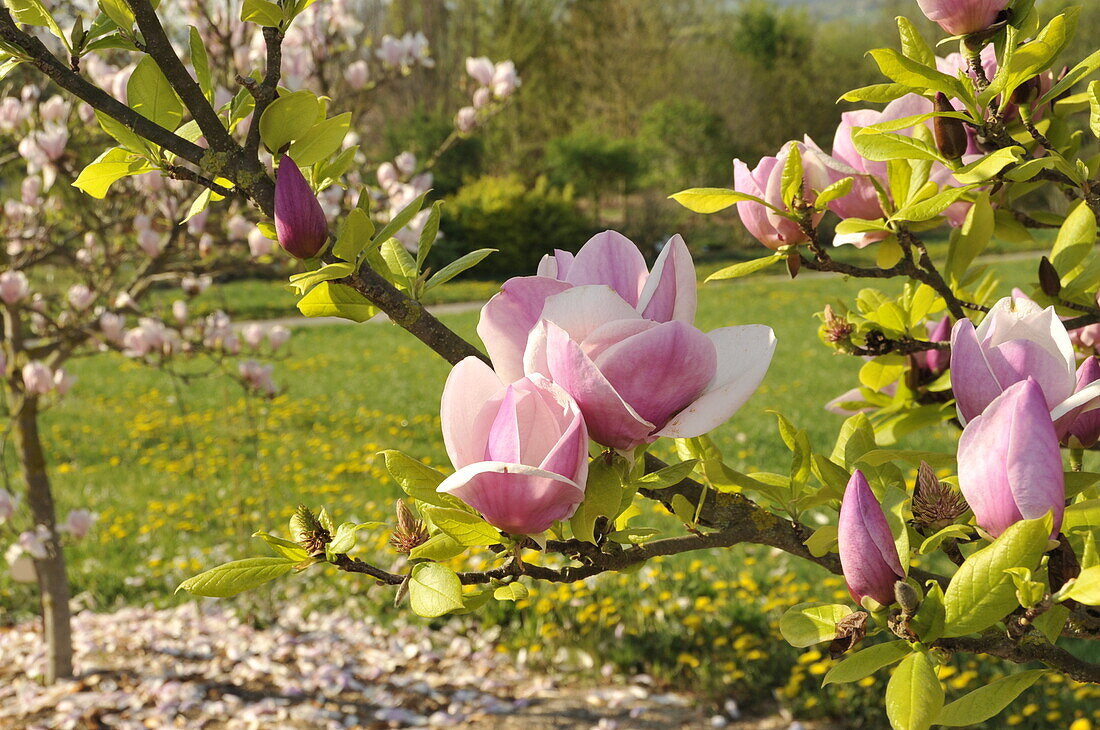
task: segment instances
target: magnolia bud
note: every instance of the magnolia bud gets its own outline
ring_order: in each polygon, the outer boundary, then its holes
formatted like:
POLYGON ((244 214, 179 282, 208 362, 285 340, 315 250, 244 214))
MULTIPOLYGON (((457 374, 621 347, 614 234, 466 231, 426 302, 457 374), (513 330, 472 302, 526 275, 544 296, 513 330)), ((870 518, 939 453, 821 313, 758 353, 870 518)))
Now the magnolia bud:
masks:
POLYGON ((320 557, 324 556, 326 545, 332 541, 332 535, 308 507, 300 504, 295 514, 291 519, 290 524, 293 539, 297 542, 308 552, 311 557, 320 557))
POLYGON ((328 226, 323 209, 296 163, 289 156, 283 155, 278 169, 275 193, 275 224, 279 243, 289 254, 302 259, 312 258, 320 252, 327 240, 328 226))
POLYGON ((389 542, 396 552, 407 555, 411 550, 427 541, 429 536, 428 531, 422 522, 418 520, 404 500, 398 499, 395 504, 397 519, 397 523, 389 542))
POLYGON ((914 587, 903 581, 899 580, 894 585, 895 598, 903 613, 908 616, 914 615, 920 606, 920 597, 914 587))
MULTIPOLYGON (((933 126, 935 141, 938 149, 947 159, 956 160, 964 155, 969 145, 969 140, 964 123, 960 119, 936 116, 933 121, 933 126)), ((947 113, 956 111, 947 96, 941 92, 937 92, 934 103, 935 112, 947 113)))
POLYGON ((1057 271, 1047 256, 1042 256, 1038 268, 1038 277, 1041 289, 1043 293, 1050 297, 1057 297, 1061 290, 1061 286, 1060 277, 1057 271))
POLYGON ((1017 86, 1010 96, 1010 102, 1017 105, 1024 105, 1029 104, 1034 101, 1040 96, 1041 90, 1041 84, 1039 76, 1034 76, 1017 86))

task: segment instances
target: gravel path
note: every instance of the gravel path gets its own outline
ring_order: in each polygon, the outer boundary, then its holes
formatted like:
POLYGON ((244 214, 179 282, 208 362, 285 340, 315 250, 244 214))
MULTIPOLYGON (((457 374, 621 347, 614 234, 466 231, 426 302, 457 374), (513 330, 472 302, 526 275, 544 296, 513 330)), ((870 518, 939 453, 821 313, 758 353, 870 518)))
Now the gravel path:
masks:
POLYGON ((113 614, 82 613, 75 617, 77 679, 43 688, 36 679, 43 655, 37 624, 0 629, 0 728, 27 730, 103 728, 304 729, 434 727, 515 730, 549 730, 553 728, 784 728, 792 723, 779 717, 745 724, 712 717, 703 705, 687 695, 654 691, 645 678, 593 688, 562 685, 556 679, 524 670, 494 645, 495 629, 468 636, 451 627, 432 632, 418 625, 389 630, 370 620, 329 613, 305 615, 291 606, 281 613, 279 626, 258 630, 212 602, 192 603, 165 610, 129 608, 113 614))

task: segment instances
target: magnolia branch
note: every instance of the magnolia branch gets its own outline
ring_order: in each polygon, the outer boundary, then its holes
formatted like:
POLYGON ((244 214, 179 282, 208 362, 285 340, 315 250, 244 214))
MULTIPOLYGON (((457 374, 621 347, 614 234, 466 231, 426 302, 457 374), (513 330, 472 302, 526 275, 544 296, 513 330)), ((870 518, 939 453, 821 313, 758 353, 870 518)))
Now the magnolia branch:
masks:
POLYGON ((979 637, 965 637, 940 639, 935 642, 934 646, 953 653, 987 654, 1019 664, 1038 661, 1053 669, 1057 670, 1079 682, 1100 683, 1100 665, 1085 661, 1043 639, 1032 638, 1016 643, 1006 636, 996 635, 986 635, 979 637))

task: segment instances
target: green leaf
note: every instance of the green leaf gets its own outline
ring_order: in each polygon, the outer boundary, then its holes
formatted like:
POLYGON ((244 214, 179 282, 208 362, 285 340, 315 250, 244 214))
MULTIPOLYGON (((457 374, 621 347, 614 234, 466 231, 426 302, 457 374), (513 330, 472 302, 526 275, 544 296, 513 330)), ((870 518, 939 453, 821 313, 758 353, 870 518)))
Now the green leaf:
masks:
POLYGON ((375 236, 373 240, 377 243, 383 243, 394 237, 398 232, 404 228, 421 209, 427 196, 432 191, 428 190, 421 194, 395 215, 375 236))
POLYGON ((723 188, 693 188, 668 196, 692 212, 703 214, 709 214, 721 211, 739 202, 754 202, 775 209, 760 198, 732 190, 723 188))
POLYGON ((707 277, 706 282, 738 278, 767 268, 783 260, 782 256, 771 255, 745 262, 738 263, 721 269, 707 277))
POLYGON ((792 143, 787 145, 787 156, 781 176, 781 192, 783 201, 789 210, 794 210, 794 201, 802 196, 804 184, 804 175, 801 150, 797 144, 792 143))
POLYGON ((446 478, 441 472, 398 450, 386 450, 378 453, 383 459, 386 467, 392 477, 405 492, 414 499, 437 507, 456 508, 462 509, 466 506, 451 495, 437 492, 436 488, 446 478))
POLYGON ((943 541, 949 538, 963 538, 969 535, 971 529, 968 525, 953 524, 945 527, 925 539, 921 544, 918 550, 918 554, 929 554, 938 548, 943 541))
POLYGON ((640 487, 644 487, 653 490, 663 489, 677 484, 689 476, 699 462, 699 459, 691 459, 670 465, 645 475, 633 481, 640 487))
POLYGON ((404 246, 402 242, 395 238, 390 238, 382 243, 380 253, 387 266, 392 277, 386 277, 402 288, 410 291, 419 276, 415 260, 404 246))
POLYGON ((64 41, 68 47, 68 40, 47 8, 40 0, 6 0, 6 3, 16 21, 29 25, 48 27, 53 34, 64 41))
POLYGON ((99 0, 99 7, 108 18, 116 24, 119 28, 129 30, 133 27, 135 20, 133 13, 124 0, 99 0))
POLYGON ((438 234, 439 230, 443 201, 436 201, 433 205, 431 210, 426 220, 418 241, 416 252, 416 267, 418 271, 422 269, 428 254, 433 246, 438 234))
POLYGON ((417 615, 428 618, 438 617, 463 608, 462 588, 460 580, 454 571, 439 563, 419 563, 413 567, 409 584, 409 598, 411 607, 417 615))
POLYGON ((299 563, 309 560, 311 556, 297 543, 274 536, 264 532, 260 531, 253 534, 253 537, 258 537, 262 539, 277 553, 284 558, 299 563))
POLYGON ((289 150, 289 154, 300 167, 310 167, 328 158, 340 149, 350 127, 351 113, 349 112, 319 122, 312 127, 300 138, 293 142, 289 150))
POLYGON ((584 499, 570 520, 570 526, 576 539, 595 543, 594 529, 597 518, 602 516, 611 519, 617 516, 622 502, 623 486, 621 473, 602 456, 591 460, 584 499))
POLYGON ((926 653, 918 651, 908 655, 895 670, 887 687, 885 698, 887 715, 894 730, 928 730, 937 719, 944 702, 944 693, 937 676, 933 662, 926 653))
POLYGON ((355 547, 357 543, 357 531, 367 525, 350 522, 345 522, 340 524, 335 533, 332 540, 326 547, 326 552, 332 555, 346 554, 352 551, 355 547))
POLYGON ((896 20, 902 45, 902 52, 904 56, 924 66, 932 68, 936 68, 936 58, 935 53, 916 28, 905 16, 899 16, 896 20))
POLYGON ((981 98, 984 104, 998 93, 1002 94, 1002 98, 1011 96, 1013 91, 1021 84, 1049 67, 1070 41, 1075 29, 1080 8, 1072 8, 1053 18, 1034 39, 1017 48, 998 73, 990 87, 983 93, 981 98))
POLYGON ((1100 534, 1100 499, 1089 499, 1071 504, 1065 511, 1062 527, 1062 532, 1069 534, 1078 530, 1084 530, 1100 534))
POLYGON ((154 60, 146 55, 138 63, 131 76, 127 85, 127 98, 129 106, 135 111, 158 125, 171 131, 177 130, 182 120, 184 105, 154 60))
POLYGON ((955 573, 945 593, 946 624, 944 636, 953 637, 979 632, 1000 620, 1018 605, 1015 587, 1006 570, 1020 567, 1035 571, 1046 548, 1051 530, 1051 519, 1049 515, 1041 518, 1020 521, 1009 527, 990 545, 972 554, 955 573))
POLYGON ((864 363, 859 372, 859 380, 863 385, 876 391, 881 391, 888 386, 897 382, 906 369, 907 362, 905 357, 898 355, 887 355, 875 358, 864 363))
POLYGON ((995 217, 988 192, 983 191, 978 196, 974 204, 968 212, 962 227, 953 232, 949 242, 945 271, 950 278, 961 280, 973 261, 990 244, 995 228, 995 217))
POLYGON ((156 169, 144 159, 132 154, 124 149, 115 147, 106 151, 84 168, 72 185, 97 199, 103 199, 111 186, 118 180, 128 176, 137 175, 156 169))
POLYGON ((1090 109, 1089 122, 1090 129, 1095 136, 1100 138, 1100 82, 1094 81, 1089 84, 1087 92, 1088 96, 1090 109))
POLYGON ((409 558, 415 560, 422 559, 436 561, 446 561, 458 556, 466 551, 466 547, 444 532, 440 532, 432 536, 425 542, 410 551, 409 558))
POLYGON ((1090 606, 1100 606, 1100 565, 1095 565, 1088 568, 1083 569, 1077 578, 1070 581, 1058 594, 1058 600, 1064 600, 1071 599, 1090 606))
POLYGON ((299 561, 288 559, 284 557, 262 557, 239 560, 221 565, 182 582, 175 591, 184 590, 195 595, 211 597, 228 597, 270 581, 291 571, 299 561))
POLYGON ((527 598, 529 594, 528 588, 521 583, 517 582, 513 582, 498 587, 494 590, 493 595, 497 600, 506 601, 519 601, 527 598))
POLYGON ((316 286, 298 301, 297 307, 303 316, 311 318, 324 317, 338 317, 359 323, 365 322, 378 314, 379 310, 361 294, 349 286, 326 281, 316 286))
MULTIPOLYGON (((1076 65, 1044 94, 1032 104, 1033 108, 1039 108, 1052 100, 1057 98, 1079 81, 1100 69, 1100 50, 1096 50, 1076 65)), ((1090 87, 1097 82, 1090 82, 1090 87)))
POLYGON ((896 220, 916 222, 927 221, 941 214, 949 207, 973 189, 973 185, 962 187, 947 187, 940 192, 926 199, 911 203, 898 210, 891 216, 891 220, 896 220))
POLYGON ((255 23, 267 27, 279 27, 284 19, 283 10, 275 3, 268 0, 244 0, 240 17, 242 21, 255 23))
POLYGON ((1033 624, 1051 644, 1056 642, 1061 634, 1068 619, 1070 612, 1068 608, 1062 605, 1053 605, 1049 610, 1039 615, 1033 622, 1033 624))
POLYGON ((189 44, 190 62, 195 74, 199 86, 208 102, 213 103, 214 97, 214 90, 209 61, 209 56, 201 35, 195 26, 189 26, 189 44))
POLYGON ((350 211, 344 219, 332 250, 333 255, 342 260, 353 263, 357 262, 361 254, 371 242, 371 236, 373 232, 373 226, 366 212, 357 207, 350 211))
POLYGON ((883 83, 866 86, 852 90, 844 94, 838 101, 884 103, 888 103, 916 91, 912 87, 893 83, 883 83))
POLYGON ((355 266, 347 262, 333 262, 314 270, 292 275, 289 280, 290 285, 301 295, 308 293, 312 288, 324 282, 340 279, 349 275, 355 271, 355 266))
POLYGON ((836 625, 845 617, 854 612, 846 605, 805 602, 796 605, 786 611, 781 618, 779 626, 783 638, 794 647, 803 648, 834 639, 836 635, 836 625))
POLYGON ((957 181, 965 185, 987 182, 1008 167, 1017 163, 1023 158, 1026 152, 1022 146, 1012 146, 997 150, 954 171, 953 174, 957 181))
POLYGON ((838 545, 838 526, 829 524, 816 529, 804 543, 814 557, 821 557, 831 552, 836 552, 838 545))
POLYGON ((946 614, 943 589, 937 582, 929 581, 927 590, 919 608, 911 622, 910 627, 923 643, 929 644, 942 637, 945 626, 946 614))
POLYGON ((104 113, 97 110, 95 114, 98 121, 103 130, 113 138, 125 149, 136 154, 145 155, 150 151, 150 143, 127 127, 113 118, 104 113))
POLYGON ((882 132, 865 126, 852 135, 852 141, 860 155, 870 160, 879 161, 886 161, 897 159, 931 160, 947 164, 947 162, 937 150, 929 144, 921 140, 891 132, 882 132))
POLYGON ((959 79, 940 72, 933 68, 907 58, 897 51, 889 48, 880 48, 869 52, 883 74, 895 82, 912 88, 943 92, 950 98, 965 98, 968 94, 959 79))
POLYGON ((1044 674, 1046 670, 1030 670, 999 679, 979 688, 944 706, 936 720, 936 724, 952 727, 969 727, 982 723, 998 714, 1024 691, 1029 688, 1044 674))
POLYGON ((1067 217, 1059 232, 1051 251, 1050 259, 1056 270, 1063 272, 1068 272, 1082 262, 1096 244, 1097 234, 1097 225, 1095 217, 1085 201, 1080 201, 1067 217))
POLYGON ((426 291, 449 281, 460 274, 474 267, 489 255, 495 253, 497 249, 484 248, 473 251, 446 265, 428 279, 425 289, 426 291))
POLYGON ((312 92, 304 90, 296 92, 283 94, 265 109, 260 119, 260 133, 262 141, 269 151, 277 153, 291 142, 303 137, 314 127, 322 113, 321 101, 312 92))
POLYGON ((889 666, 908 654, 911 650, 906 642, 900 639, 865 648, 845 658, 828 671, 822 681, 822 685, 846 683, 857 681, 870 675, 884 667, 889 666))
POLYGON ((848 195, 851 191, 855 179, 851 177, 845 177, 831 184, 822 190, 817 196, 815 203, 815 207, 820 210, 824 209, 830 202, 848 195))
POLYGON ((468 547, 487 546, 502 543, 502 538, 500 532, 476 515, 468 511, 459 509, 434 507, 425 509, 426 515, 436 527, 452 537, 459 544, 468 547))

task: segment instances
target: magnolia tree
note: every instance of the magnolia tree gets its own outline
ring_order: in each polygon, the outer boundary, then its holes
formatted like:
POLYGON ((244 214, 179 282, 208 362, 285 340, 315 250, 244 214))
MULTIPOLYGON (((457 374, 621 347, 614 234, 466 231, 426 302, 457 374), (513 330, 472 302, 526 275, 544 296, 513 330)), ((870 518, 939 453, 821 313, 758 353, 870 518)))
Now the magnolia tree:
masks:
POLYGON ((275 393, 270 364, 260 364, 283 346, 290 334, 286 328, 251 325, 238 332, 223 311, 204 317, 192 316, 187 301, 207 287, 228 256, 223 252, 199 255, 201 222, 180 223, 189 203, 183 184, 155 175, 135 177, 128 193, 97 207, 88 206, 84 194, 67 183, 76 177, 74 149, 103 143, 105 136, 88 125, 95 113, 85 105, 77 107, 58 95, 46 97, 41 87, 27 85, 16 95, 1 98, 0 144, 11 147, 24 164, 10 183, 19 187, 19 195, 5 201, 2 231, 6 269, 0 275, 0 304, 4 316, 0 367, 3 371, 3 401, 7 412, 5 437, 13 440, 24 486, 20 490, 7 483, 0 491, 0 534, 14 538, 5 552, 12 580, 38 583, 48 647, 47 679, 72 673, 68 587, 62 539, 80 539, 88 533, 96 516, 87 508, 72 510, 62 522, 57 519, 40 428, 40 415, 70 392, 75 379, 66 369, 67 361, 101 351, 113 351, 145 364, 188 378, 204 372, 226 372, 251 393, 265 398, 275 393), (149 302, 157 287, 176 295, 149 302), (192 364, 201 356, 203 367, 192 364))
MULTIPOLYGON (((767 325, 695 328, 696 275, 686 242, 673 236, 650 269, 636 246, 613 231, 597 235, 574 256, 554 251, 531 276, 511 279, 483 309, 478 331, 487 353, 445 327, 419 304, 422 293, 473 263, 467 257, 429 276, 422 267, 439 213, 429 210, 412 248, 397 238, 424 206, 421 193, 376 229, 360 183, 333 195, 339 143, 317 146, 331 105, 282 74, 283 46, 312 0, 246 0, 240 19, 262 27, 265 66, 222 108, 210 102, 208 52, 180 53, 182 29, 166 30, 150 0, 104 0, 103 38, 128 38, 146 69, 154 102, 127 106, 86 80, 39 38, 65 35, 41 0, 7 0, 0 35, 11 61, 30 64, 149 146, 119 148, 84 172, 118 177, 149 169, 182 169, 207 197, 244 199, 272 222, 281 247, 307 261, 308 271, 292 278, 303 313, 361 320, 381 311, 454 366, 440 402, 444 441, 455 470, 449 476, 395 450, 381 456, 404 492, 390 542, 403 559, 388 569, 354 557, 358 531, 385 527, 340 521, 323 509, 298 508, 285 537, 259 533, 276 554, 217 566, 180 586, 197 595, 226 596, 323 563, 392 587, 422 617, 471 612, 491 601, 525 597, 529 581, 569 582, 638 566, 654 557, 751 542, 776 548, 846 577, 852 604, 802 603, 780 621, 785 637, 799 647, 826 641, 839 661, 826 681, 854 681, 896 664, 886 694, 887 713, 896 728, 970 725, 996 715, 1045 670, 1100 683, 1100 668, 1063 647, 1063 636, 1094 640, 1100 631, 1100 560, 1097 549, 1099 475, 1082 471, 1082 451, 1096 441, 1097 365, 1091 353, 1100 275, 1093 249, 1100 209, 1095 160, 1080 159, 1089 134, 1100 134, 1098 82, 1078 88, 1100 65, 1100 51, 1062 74, 1050 69, 1072 34, 1076 10, 1042 22, 1027 0, 922 0, 921 7, 960 42, 960 55, 940 59, 907 20, 901 19, 902 49, 871 52, 890 82, 854 91, 845 98, 887 106, 846 115, 830 153, 803 139, 754 167, 736 163, 735 189, 696 189, 673 197, 704 214, 737 204, 743 224, 773 253, 719 273, 729 279, 785 261, 793 277, 803 267, 857 277, 905 279, 900 297, 872 289, 824 311, 821 336, 828 346, 865 358, 859 389, 831 406, 852 410, 831 452, 815 452, 794 418, 779 417, 779 434, 792 453, 789 471, 742 474, 730 468, 708 435, 749 399, 768 369, 776 341, 767 325), (1032 291, 996 301, 996 280, 974 260, 994 237, 1022 239, 1034 228, 1058 229, 1032 291), (935 668, 956 653, 1046 667, 1010 676, 947 702, 935 668), (904 436, 944 420, 964 427, 954 454, 904 450, 904 436), (837 261, 818 227, 829 210, 842 218, 832 244, 874 248, 876 266, 837 261), (636 524, 643 499, 661 502, 682 526, 660 530, 636 524), (932 256, 923 239, 927 231, 954 224, 945 256, 932 256), (342 202, 332 233, 320 200, 342 202), (651 453, 662 442, 680 459, 669 466, 651 453), (281 160, 272 174, 263 149, 281 160)), ((498 70, 475 58, 469 74, 495 95, 498 70)))

